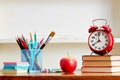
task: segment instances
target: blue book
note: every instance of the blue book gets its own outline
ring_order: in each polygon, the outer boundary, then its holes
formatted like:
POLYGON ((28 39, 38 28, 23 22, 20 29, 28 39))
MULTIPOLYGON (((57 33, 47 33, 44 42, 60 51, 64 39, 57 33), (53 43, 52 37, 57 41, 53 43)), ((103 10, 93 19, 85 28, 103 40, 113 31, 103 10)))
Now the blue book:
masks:
POLYGON ((28 66, 15 66, 11 65, 13 66, 9 65, 4 65, 3 69, 28 69, 30 67, 28 66))

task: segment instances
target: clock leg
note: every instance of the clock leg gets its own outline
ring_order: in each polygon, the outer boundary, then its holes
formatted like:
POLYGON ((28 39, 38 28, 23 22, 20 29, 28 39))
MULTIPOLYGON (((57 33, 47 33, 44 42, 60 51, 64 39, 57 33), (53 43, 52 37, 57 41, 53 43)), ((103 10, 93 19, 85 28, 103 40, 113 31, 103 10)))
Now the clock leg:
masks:
POLYGON ((106 50, 107 55, 108 55, 108 51, 106 50))
POLYGON ((91 52, 90 56, 94 53, 92 52, 91 52))

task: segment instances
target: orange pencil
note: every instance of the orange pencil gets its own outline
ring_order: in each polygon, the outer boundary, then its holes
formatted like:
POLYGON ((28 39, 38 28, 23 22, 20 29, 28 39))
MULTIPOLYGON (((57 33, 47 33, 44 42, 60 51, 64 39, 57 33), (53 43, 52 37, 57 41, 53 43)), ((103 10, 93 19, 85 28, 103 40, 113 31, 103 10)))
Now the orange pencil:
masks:
POLYGON ((33 42, 32 35, 30 32, 30 41, 33 42))

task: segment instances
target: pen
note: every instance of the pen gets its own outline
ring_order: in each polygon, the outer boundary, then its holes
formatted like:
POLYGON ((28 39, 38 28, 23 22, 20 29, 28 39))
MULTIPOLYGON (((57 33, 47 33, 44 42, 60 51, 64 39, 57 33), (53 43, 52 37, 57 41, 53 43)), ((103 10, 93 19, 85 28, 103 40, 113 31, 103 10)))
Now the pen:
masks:
POLYGON ((42 45, 40 48, 41 49, 43 49, 53 37, 55 34, 56 33, 52 31, 49 35, 47 39, 42 45))

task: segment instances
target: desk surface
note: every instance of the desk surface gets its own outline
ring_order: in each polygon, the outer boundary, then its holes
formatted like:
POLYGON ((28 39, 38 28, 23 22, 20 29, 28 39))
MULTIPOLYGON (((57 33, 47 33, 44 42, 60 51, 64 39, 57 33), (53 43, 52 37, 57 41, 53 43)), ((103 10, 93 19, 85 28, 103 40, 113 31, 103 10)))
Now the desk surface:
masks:
POLYGON ((0 80, 120 80, 120 73, 86 73, 76 72, 72 74, 58 73, 38 73, 24 74, 4 74, 0 73, 0 80))

